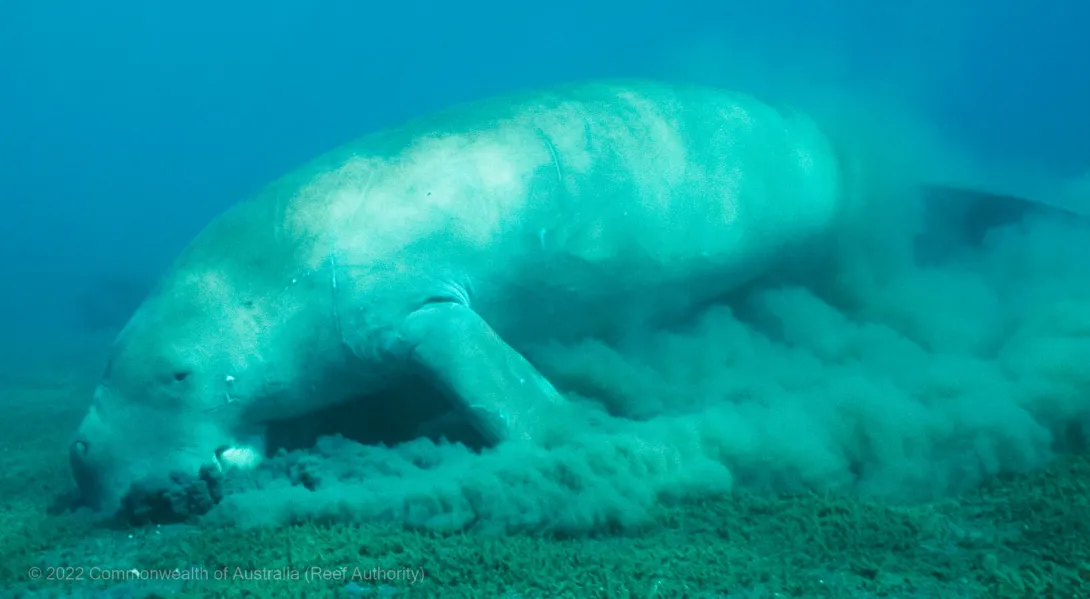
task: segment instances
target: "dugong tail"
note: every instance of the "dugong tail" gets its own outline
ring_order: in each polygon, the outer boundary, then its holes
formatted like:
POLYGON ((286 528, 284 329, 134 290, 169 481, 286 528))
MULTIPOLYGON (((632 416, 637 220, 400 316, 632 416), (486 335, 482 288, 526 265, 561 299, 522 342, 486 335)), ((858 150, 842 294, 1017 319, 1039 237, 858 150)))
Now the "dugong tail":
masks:
MULTIPOLYGON (((828 98, 811 98, 801 103, 833 142, 842 160, 847 193, 845 228, 838 232, 877 246, 915 248, 916 259, 928 261, 954 250, 980 248, 987 240, 989 232, 1032 219, 1074 220, 1090 225, 1090 173, 1074 182, 1059 182, 1011 165, 984 164, 912 110, 835 94, 828 98), (890 237, 900 237, 904 243, 890 245, 890 237)), ((858 244, 848 251, 859 251, 858 244)))
POLYGON ((921 226, 914 243, 919 259, 925 262, 931 262, 956 252, 960 248, 979 248, 984 244, 990 231, 999 228, 1015 225, 1028 219, 1043 217, 1051 219, 1090 221, 1090 215, 1081 214, 1073 209, 1038 200, 973 188, 934 184, 921 186, 920 194, 922 209, 921 226))

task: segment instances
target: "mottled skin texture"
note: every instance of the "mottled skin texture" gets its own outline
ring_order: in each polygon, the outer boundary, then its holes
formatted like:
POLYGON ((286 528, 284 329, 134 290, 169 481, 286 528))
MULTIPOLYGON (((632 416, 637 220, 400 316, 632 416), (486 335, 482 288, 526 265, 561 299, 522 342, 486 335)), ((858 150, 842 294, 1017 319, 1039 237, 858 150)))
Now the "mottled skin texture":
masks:
POLYGON ((805 116, 772 108, 742 94, 646 82, 598 82, 561 87, 464 106, 363 138, 289 174, 218 218, 195 239, 123 330, 71 451, 72 468, 87 504, 111 509, 132 482, 178 470, 194 472, 225 448, 250 447, 261 453, 262 422, 307 413, 373 392, 407 376, 425 376, 493 442, 541 442, 567 415, 565 400, 516 350, 524 344, 559 336, 591 335, 715 297, 758 275, 832 227, 844 205, 842 170, 830 142, 805 116))

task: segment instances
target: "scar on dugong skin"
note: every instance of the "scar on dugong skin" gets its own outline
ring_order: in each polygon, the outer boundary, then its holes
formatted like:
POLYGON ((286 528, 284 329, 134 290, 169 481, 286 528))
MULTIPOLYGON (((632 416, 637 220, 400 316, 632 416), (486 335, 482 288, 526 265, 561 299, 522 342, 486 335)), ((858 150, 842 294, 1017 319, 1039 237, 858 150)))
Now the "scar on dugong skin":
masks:
POLYGON ((852 201, 845 167, 831 140, 804 114, 771 107, 749 96, 711 88, 635 81, 576 84, 466 105, 364 137, 281 178, 217 218, 190 243, 118 336, 88 412, 70 448, 71 466, 85 504, 113 510, 133 483, 217 464, 251 465, 264 456, 264 423, 309 414, 422 376, 490 442, 545 442, 573 417, 565 399, 516 348, 558 336, 583 336, 713 299, 785 260, 791 250, 827 233, 852 201))

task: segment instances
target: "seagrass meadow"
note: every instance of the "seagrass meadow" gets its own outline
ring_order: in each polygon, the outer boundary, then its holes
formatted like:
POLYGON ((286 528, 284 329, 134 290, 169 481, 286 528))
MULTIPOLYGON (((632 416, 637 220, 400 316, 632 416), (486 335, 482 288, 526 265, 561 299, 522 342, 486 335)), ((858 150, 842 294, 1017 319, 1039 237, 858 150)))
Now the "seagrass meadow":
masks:
POLYGON ((1090 453, 1063 455, 1046 468, 1025 474, 994 477, 970 491, 939 501, 904 503, 848 495, 748 493, 744 488, 721 496, 658 506, 652 522, 638 530, 573 537, 523 534, 501 535, 461 531, 439 534, 391 524, 346 523, 332 519, 311 519, 274 527, 238 528, 192 524, 134 528, 102 525, 83 513, 53 508, 71 488, 64 443, 83 412, 71 397, 86 393, 96 378, 99 354, 84 351, 41 362, 3 379, 3 405, 8 418, 25 423, 0 439, 4 475, 0 493, 0 573, 4 597, 332 597, 708 597, 827 597, 1076 598, 1090 595, 1090 453))

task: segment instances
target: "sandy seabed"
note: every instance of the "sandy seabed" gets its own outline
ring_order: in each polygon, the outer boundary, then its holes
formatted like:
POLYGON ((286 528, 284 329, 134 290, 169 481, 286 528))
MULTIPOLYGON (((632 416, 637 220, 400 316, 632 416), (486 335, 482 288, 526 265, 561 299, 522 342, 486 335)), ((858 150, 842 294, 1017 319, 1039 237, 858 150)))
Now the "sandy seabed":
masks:
POLYGON ((445 534, 407 530, 402 526, 314 520, 283 526, 241 529, 193 524, 116 530, 100 526, 85 514, 50 509, 73 487, 66 462, 66 441, 82 415, 105 350, 96 348, 51 356, 4 375, 1 384, 7 429, 0 437, 4 476, 0 485, 0 576, 4 597, 741 597, 995 597, 1072 598, 1090 595, 1090 453, 1064 455, 1034 473, 990 478, 974 490, 940 501, 907 503, 829 494, 752 494, 740 489, 724 496, 656 507, 654 521, 637 531, 560 539, 528 534, 501 537, 463 532, 445 534))

